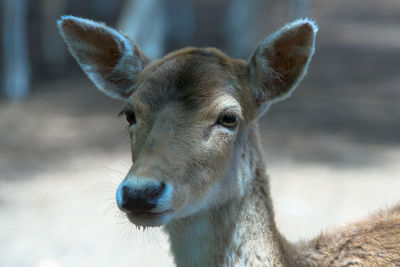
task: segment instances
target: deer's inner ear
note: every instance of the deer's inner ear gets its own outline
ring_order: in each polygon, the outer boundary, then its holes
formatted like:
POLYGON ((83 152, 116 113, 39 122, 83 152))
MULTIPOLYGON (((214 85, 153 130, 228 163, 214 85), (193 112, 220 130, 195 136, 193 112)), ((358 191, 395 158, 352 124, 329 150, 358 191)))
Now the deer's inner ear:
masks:
POLYGON ((109 27, 104 24, 85 19, 69 16, 64 16, 58 22, 59 31, 70 51, 83 70, 100 90, 111 97, 115 98, 124 99, 130 95, 135 88, 138 76, 143 69, 150 61, 138 47, 134 44, 123 34, 109 27))
POLYGON ((289 24, 285 26, 265 39, 260 44, 255 50, 248 65, 250 76, 250 83, 257 103, 260 107, 266 102, 270 103, 288 97, 304 76, 314 51, 315 43, 315 38, 318 28, 314 22, 306 19, 302 19, 289 24))

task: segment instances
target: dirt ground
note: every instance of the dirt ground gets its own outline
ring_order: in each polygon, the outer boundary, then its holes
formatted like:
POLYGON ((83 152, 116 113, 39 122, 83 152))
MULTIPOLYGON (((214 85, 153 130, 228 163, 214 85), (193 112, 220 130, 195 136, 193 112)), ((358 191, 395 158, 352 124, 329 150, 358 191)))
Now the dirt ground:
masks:
MULTIPOLYGON (((399 18, 400 5, 398 1, 382 0, 377 4, 371 1, 337 1, 334 7, 325 0, 314 4, 313 16, 320 25, 317 50, 308 75, 291 99, 272 107, 261 123, 263 144, 267 159, 278 228, 292 241, 310 238, 323 231, 363 217, 378 209, 400 203, 400 59, 399 18)), ((29 100, 15 103, 0 101, 0 266, 33 266, 37 267, 88 266, 173 266, 166 237, 159 229, 140 231, 127 222, 116 207, 114 199, 115 190, 129 168, 130 161, 128 139, 123 118, 116 118, 122 105, 98 93, 81 73, 66 73, 64 78, 37 84, 29 100)))

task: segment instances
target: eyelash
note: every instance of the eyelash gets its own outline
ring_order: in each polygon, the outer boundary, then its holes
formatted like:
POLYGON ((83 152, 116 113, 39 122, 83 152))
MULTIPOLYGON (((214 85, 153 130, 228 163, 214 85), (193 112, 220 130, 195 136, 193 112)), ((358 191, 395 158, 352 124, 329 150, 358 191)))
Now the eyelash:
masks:
POLYGON ((233 129, 237 126, 239 122, 239 118, 238 117, 235 113, 229 112, 224 112, 220 114, 217 120, 216 124, 218 124, 229 129, 233 129))

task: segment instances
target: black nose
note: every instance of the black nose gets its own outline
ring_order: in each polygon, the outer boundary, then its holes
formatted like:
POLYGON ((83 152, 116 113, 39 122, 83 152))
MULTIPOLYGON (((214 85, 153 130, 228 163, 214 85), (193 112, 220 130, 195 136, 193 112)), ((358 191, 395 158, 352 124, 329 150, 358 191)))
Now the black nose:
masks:
POLYGON ((142 212, 147 212, 154 208, 157 204, 157 202, 160 197, 165 189, 165 183, 161 183, 157 185, 146 186, 148 187, 138 189, 131 185, 127 184, 122 186, 121 191, 122 189, 122 199, 121 208, 126 211, 135 213, 142 212))

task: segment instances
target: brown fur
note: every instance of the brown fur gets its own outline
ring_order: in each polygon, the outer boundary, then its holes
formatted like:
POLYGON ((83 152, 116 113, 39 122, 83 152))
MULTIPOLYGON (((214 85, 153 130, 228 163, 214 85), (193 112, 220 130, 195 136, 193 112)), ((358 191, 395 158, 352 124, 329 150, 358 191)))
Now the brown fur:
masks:
POLYGON ((317 238, 311 241, 302 243, 300 250, 302 254, 296 259, 296 263, 305 266, 400 266, 400 205, 396 207, 380 212, 364 220, 349 225, 327 234, 322 234, 317 238))
POLYGON ((129 127, 132 153, 132 167, 124 180, 146 183, 150 178, 168 184, 172 191, 153 214, 162 214, 154 220, 127 213, 129 219, 137 225, 156 226, 164 224, 170 237, 172 250, 177 266, 400 266, 400 206, 381 212, 368 219, 320 236, 312 241, 291 245, 276 229, 268 179, 258 134, 257 118, 265 111, 269 104, 288 96, 304 75, 314 50, 316 25, 308 20, 300 20, 288 25, 262 42, 252 55, 249 62, 233 59, 214 48, 187 48, 172 53, 159 60, 151 62, 123 35, 101 24, 68 16, 59 22, 60 31, 72 53, 92 80, 108 95, 122 99, 126 102, 125 113, 134 113, 137 121, 129 127), (219 123, 220 115, 226 112, 236 115, 240 123, 234 128, 228 128, 219 123), (112 69, 111 73, 124 76, 132 86, 121 88, 120 80, 109 79, 104 66, 112 69), (93 64, 92 69, 87 69, 84 64, 93 64))

